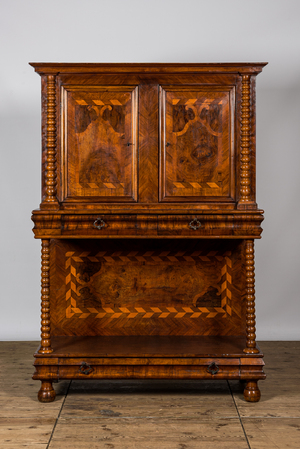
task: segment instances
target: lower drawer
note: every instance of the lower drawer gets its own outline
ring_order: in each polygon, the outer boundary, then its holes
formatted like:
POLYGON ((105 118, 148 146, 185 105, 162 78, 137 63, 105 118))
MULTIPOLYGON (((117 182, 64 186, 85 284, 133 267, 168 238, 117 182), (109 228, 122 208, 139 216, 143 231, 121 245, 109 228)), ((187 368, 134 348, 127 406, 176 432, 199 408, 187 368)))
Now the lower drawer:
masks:
POLYGON ((59 360, 58 373, 58 377, 62 379, 73 378, 105 378, 109 379, 114 378, 120 378, 143 379, 147 378, 184 379, 192 379, 231 378, 238 378, 240 374, 240 365, 238 359, 232 359, 212 361, 212 360, 202 363, 197 359, 170 361, 169 362, 165 359, 157 360, 157 364, 153 361, 143 359, 126 361, 121 359, 117 360, 113 360, 107 359, 103 364, 99 364, 99 361, 87 360, 80 360, 76 361, 59 360))

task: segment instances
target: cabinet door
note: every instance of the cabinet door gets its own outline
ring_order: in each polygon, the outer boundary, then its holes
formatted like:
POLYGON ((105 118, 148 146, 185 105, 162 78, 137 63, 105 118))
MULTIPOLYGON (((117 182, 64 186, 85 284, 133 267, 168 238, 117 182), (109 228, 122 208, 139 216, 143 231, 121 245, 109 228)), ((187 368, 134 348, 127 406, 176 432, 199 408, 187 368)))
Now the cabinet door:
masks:
POLYGON ((219 201, 234 201, 234 169, 233 164, 234 150, 233 127, 234 105, 234 89, 230 86, 170 86, 161 86, 160 94, 160 201, 219 201))
POLYGON ((109 86, 65 85, 62 89, 62 103, 63 107, 62 116, 63 121, 62 125, 63 169, 64 176, 63 187, 65 201, 135 202, 137 198, 137 86, 109 86))

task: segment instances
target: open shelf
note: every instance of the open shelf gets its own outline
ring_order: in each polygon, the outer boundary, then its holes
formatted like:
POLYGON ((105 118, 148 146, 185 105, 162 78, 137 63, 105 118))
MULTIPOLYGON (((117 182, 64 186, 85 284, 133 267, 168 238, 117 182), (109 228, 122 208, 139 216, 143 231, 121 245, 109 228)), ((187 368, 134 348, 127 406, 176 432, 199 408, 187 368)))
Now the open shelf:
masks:
MULTIPOLYGON (((245 337, 240 337, 224 336, 220 337, 212 336, 103 336, 85 337, 62 336, 52 338, 52 344, 53 352, 46 357, 111 357, 124 357, 128 358, 132 357, 170 357, 182 358, 193 357, 220 357, 225 358, 248 357, 260 357, 260 354, 245 354, 243 350, 246 344, 245 337)), ((35 353, 35 357, 45 357, 41 354, 35 353)))

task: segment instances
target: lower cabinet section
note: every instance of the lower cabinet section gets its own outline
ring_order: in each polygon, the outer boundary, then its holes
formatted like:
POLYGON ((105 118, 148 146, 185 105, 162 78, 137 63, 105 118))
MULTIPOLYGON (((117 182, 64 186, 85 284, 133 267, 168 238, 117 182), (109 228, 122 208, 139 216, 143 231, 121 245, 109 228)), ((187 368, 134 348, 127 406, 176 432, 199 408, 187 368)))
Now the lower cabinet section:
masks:
MULTIPOLYGON (((43 329, 41 346, 35 355, 35 373, 33 378, 43 381, 38 398, 43 402, 51 402, 56 395, 51 382, 61 379, 236 379, 246 380, 245 397, 247 401, 258 401, 260 396, 257 381, 265 378, 263 356, 256 345, 253 324, 254 307, 253 270, 253 241, 245 240, 181 238, 155 239, 148 238, 90 239, 68 239, 42 240, 42 293, 43 329)), ((199 226, 197 220, 190 219, 191 226, 199 226)), ((94 225, 103 226, 101 218, 94 225)))

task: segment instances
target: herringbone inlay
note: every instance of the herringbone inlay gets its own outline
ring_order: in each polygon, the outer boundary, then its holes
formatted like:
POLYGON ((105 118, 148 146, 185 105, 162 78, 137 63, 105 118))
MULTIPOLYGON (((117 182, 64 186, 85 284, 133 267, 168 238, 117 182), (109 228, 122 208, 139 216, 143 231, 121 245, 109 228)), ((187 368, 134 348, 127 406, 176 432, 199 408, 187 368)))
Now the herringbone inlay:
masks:
POLYGON ((66 265, 67 275, 65 280, 66 284, 66 318, 77 318, 84 319, 94 314, 95 318, 119 318, 122 316, 128 318, 173 318, 178 319, 183 317, 198 318, 202 315, 202 318, 213 318, 218 314, 225 316, 232 313, 231 304, 231 286, 232 280, 231 271, 232 265, 230 257, 232 252, 228 251, 221 253, 217 251, 203 252, 200 251, 188 252, 181 251, 173 254, 169 251, 158 252, 156 251, 148 251, 144 253, 136 251, 125 251, 113 252, 103 251, 93 255, 91 252, 84 252, 78 253, 72 251, 66 253, 66 265), (221 296, 221 307, 172 306, 148 307, 104 307, 100 308, 90 307, 83 308, 78 306, 76 297, 80 297, 82 289, 89 286, 90 282, 81 279, 76 267, 77 263, 100 263, 113 264, 117 262, 125 264, 132 262, 137 262, 141 263, 154 262, 158 263, 169 262, 212 262, 213 258, 224 263, 221 272, 220 290, 221 296))

